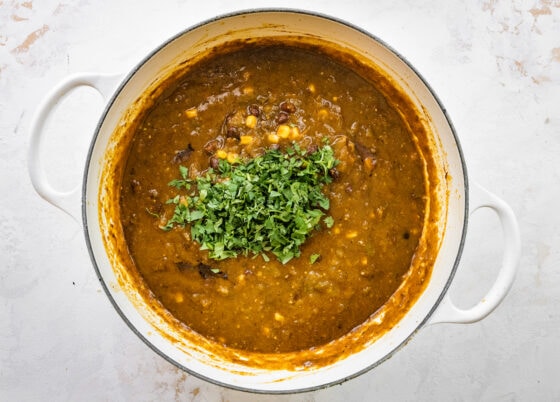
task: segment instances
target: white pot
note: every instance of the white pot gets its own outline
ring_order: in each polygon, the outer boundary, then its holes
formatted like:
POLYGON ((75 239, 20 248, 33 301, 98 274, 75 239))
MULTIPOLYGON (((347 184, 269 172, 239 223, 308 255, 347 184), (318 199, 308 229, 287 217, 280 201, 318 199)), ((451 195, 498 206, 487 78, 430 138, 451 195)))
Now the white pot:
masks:
POLYGON ((403 58, 374 36, 348 24, 326 16, 290 10, 255 10, 220 17, 191 28, 174 37, 155 50, 125 77, 94 74, 80 74, 69 77, 51 92, 40 107, 33 123, 29 164, 30 175, 37 192, 48 201, 64 210, 83 223, 86 240, 93 263, 100 280, 115 308, 135 333, 151 348, 177 366, 195 375, 224 386, 256 392, 295 392, 314 389, 342 382, 380 364, 403 345, 424 325, 443 322, 468 323, 482 319, 496 308, 511 287, 520 255, 520 242, 517 224, 511 209, 502 201, 477 185, 468 184, 465 164, 456 134, 449 119, 437 98, 422 78, 403 58), (433 135, 433 150, 441 166, 441 175, 447 174, 441 193, 448 198, 439 223, 442 241, 428 285, 418 299, 399 322, 375 341, 367 342, 361 350, 326 365, 290 370, 260 368, 251 363, 252 356, 241 353, 228 357, 215 352, 203 338, 178 332, 160 312, 142 296, 123 267, 116 246, 107 245, 107 237, 113 223, 105 200, 111 197, 111 190, 104 190, 107 180, 102 173, 114 168, 111 156, 116 143, 127 140, 120 137, 119 127, 140 97, 177 65, 216 45, 235 38, 279 36, 288 34, 319 38, 356 54, 381 68, 407 95, 423 114, 425 121, 433 135), (106 108, 99 121, 88 156, 81 191, 60 192, 51 187, 46 178, 40 159, 42 136, 47 119, 61 98, 73 89, 81 86, 90 86, 98 90, 107 100, 106 108), (505 242, 503 262, 497 278, 487 295, 471 309, 463 310, 456 307, 446 293, 457 269, 466 233, 469 215, 482 206, 497 212, 502 224, 505 242), (79 196, 83 199, 79 213, 79 196))

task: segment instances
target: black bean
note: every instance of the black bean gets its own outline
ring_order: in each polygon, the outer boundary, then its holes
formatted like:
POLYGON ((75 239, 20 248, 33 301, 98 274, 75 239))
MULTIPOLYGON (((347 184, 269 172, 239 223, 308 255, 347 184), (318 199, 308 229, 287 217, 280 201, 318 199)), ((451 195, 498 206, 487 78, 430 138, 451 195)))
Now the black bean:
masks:
POLYGON ((238 127, 231 126, 229 127, 227 127, 226 133, 226 137, 229 138, 239 139, 240 138, 240 134, 237 128, 238 127))
POLYGON ((249 115, 253 115, 259 118, 261 111, 258 105, 254 104, 252 104, 247 107, 247 112, 249 115))
POLYGON ((288 121, 289 119, 289 115, 285 112, 281 111, 277 116, 276 118, 276 122, 280 124, 282 124, 288 121))
POLYGON ((307 154, 310 155, 318 151, 319 148, 318 145, 314 144, 311 144, 307 149, 307 154))
POLYGON ((340 177, 340 172, 335 168, 331 168, 329 171, 329 175, 334 179, 336 179, 340 177))
POLYGON ((219 159, 215 157, 211 157, 210 160, 210 167, 214 169, 218 169, 219 165, 219 159))
POLYGON ((289 113, 293 113, 297 110, 295 105, 291 102, 287 101, 285 101, 280 104, 280 109, 285 112, 289 113))
POLYGON ((220 142, 217 140, 212 140, 205 144, 203 148, 205 152, 209 153, 207 154, 212 154, 220 148, 220 142))

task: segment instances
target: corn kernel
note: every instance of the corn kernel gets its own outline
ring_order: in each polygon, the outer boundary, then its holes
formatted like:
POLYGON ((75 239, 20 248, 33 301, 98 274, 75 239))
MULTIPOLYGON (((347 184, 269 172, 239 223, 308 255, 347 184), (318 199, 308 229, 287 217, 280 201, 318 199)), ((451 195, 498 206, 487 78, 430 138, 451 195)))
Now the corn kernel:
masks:
POLYGON ((291 129, 289 137, 291 140, 295 140, 300 138, 300 132, 298 127, 297 126, 293 126, 291 129))
POLYGON ((363 256, 361 259, 361 261, 362 265, 366 265, 368 264, 368 260, 367 256, 363 256))
POLYGON ((228 153, 226 158, 228 162, 232 164, 236 162, 237 162, 238 158, 238 154, 230 152, 231 153, 228 153))
POLYGON ((193 118, 197 116, 197 110, 194 106, 193 108, 187 109, 185 112, 186 116, 189 118, 193 118))
POLYGON ((308 89, 311 93, 315 93, 315 91, 316 89, 314 84, 312 83, 308 85, 308 89))
POLYGON ((179 203, 184 206, 188 206, 188 201, 186 197, 182 196, 181 196, 179 200, 179 203))
POLYGON ((267 136, 268 141, 273 144, 277 144, 279 141, 279 136, 277 134, 271 133, 267 136))
POLYGON ((284 139, 288 138, 290 134, 291 128, 290 126, 286 125, 282 124, 284 125, 279 125, 276 132, 277 136, 284 139))
POLYGON ((266 327, 264 327, 263 326, 262 331, 265 336, 269 336, 271 331, 270 332, 270 328, 266 327))
POLYGON ((184 297, 182 293, 176 293, 174 298, 176 303, 182 303, 184 301, 184 297))
POLYGON ((370 157, 368 157, 364 159, 364 166, 366 169, 366 171, 372 171, 375 166, 374 160, 370 157))
POLYGON ((257 123, 257 117, 253 115, 250 115, 246 117, 245 124, 248 128, 252 128, 256 127, 257 123))
POLYGON ((243 145, 247 145, 252 143, 253 141, 253 137, 248 135, 241 135, 240 138, 240 144, 243 145))
POLYGON ((253 87, 248 86, 243 88, 243 92, 245 95, 249 95, 253 94, 254 90, 253 87))
POLYGON ((332 99, 335 103, 338 99, 338 97, 337 96, 333 96, 332 99))
POLYGON ((352 239, 358 236, 358 232, 354 230, 352 230, 347 232, 345 237, 348 239, 352 239))
POLYGON ((225 151, 221 149, 216 151, 215 156, 220 159, 226 159, 228 155, 229 154, 225 151))
POLYGON ((317 117, 322 120, 324 120, 328 115, 329 114, 327 109, 323 108, 321 108, 317 113, 317 117))
POLYGON ((285 318, 283 315, 277 312, 275 312, 274 317, 275 320, 279 322, 284 322, 285 318))
POLYGON ((341 232, 340 226, 339 228, 338 226, 334 228, 333 231, 334 234, 340 234, 341 232))

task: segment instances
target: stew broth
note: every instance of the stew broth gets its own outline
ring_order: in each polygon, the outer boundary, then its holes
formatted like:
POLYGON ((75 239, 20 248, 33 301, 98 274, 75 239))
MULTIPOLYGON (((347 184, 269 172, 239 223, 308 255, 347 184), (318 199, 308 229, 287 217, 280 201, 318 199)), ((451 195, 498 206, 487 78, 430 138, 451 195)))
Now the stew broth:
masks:
POLYGON ((342 336, 361 324, 386 303, 402 282, 410 267, 422 233, 426 210, 427 185, 424 160, 409 127, 399 112, 373 82, 344 63, 316 49, 293 46, 252 44, 230 52, 225 49, 191 67, 183 76, 169 82, 139 123, 130 146, 120 190, 120 216, 129 252, 136 268, 157 300, 180 321, 203 336, 231 348, 268 353, 297 351, 325 344, 342 336), (321 188, 331 203, 325 213, 333 219, 332 227, 322 225, 313 231, 300 249, 302 254, 283 263, 271 255, 251 254, 220 260, 212 259, 192 237, 189 226, 161 230, 172 217, 174 205, 166 202, 183 193, 167 183, 180 177, 179 166, 187 167, 191 179, 204 174, 211 168, 216 170, 220 162, 242 163, 274 149, 284 152, 295 144, 309 154, 328 143, 339 163, 329 173, 332 182, 321 188))

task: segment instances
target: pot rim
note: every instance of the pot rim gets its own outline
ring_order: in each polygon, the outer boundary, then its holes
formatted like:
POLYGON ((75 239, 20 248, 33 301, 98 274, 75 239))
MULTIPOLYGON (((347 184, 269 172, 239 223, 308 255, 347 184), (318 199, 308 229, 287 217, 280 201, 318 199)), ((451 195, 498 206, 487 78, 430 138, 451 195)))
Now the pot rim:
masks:
POLYGON ((459 264, 465 243, 469 216, 469 184, 466 163, 459 139, 452 121, 440 99, 424 77, 407 59, 384 41, 370 32, 354 24, 330 15, 315 11, 292 8, 273 7, 269 8, 256 8, 244 9, 222 14, 206 19, 187 28, 170 37, 153 49, 132 68, 120 82, 109 99, 96 125, 87 154, 82 183, 81 211, 84 234, 89 255, 99 281, 114 308, 130 329, 151 349, 171 364, 196 377, 213 384, 230 389, 258 394, 292 394, 315 391, 344 383, 373 369, 390 358, 413 338, 416 334, 430 319, 440 304, 452 283, 459 264), (203 375, 191 369, 176 361, 152 344, 131 322, 114 299, 100 271, 91 243, 87 215, 87 201, 86 197, 89 172, 93 151, 101 128, 109 111, 113 106, 118 96, 131 79, 145 63, 172 42, 184 35, 205 25, 241 15, 258 14, 260 13, 288 13, 316 17, 340 24, 359 32, 367 36, 380 44, 391 52, 411 69, 420 80, 434 99, 448 124, 456 146, 463 174, 465 210, 462 231, 456 257, 448 278, 436 301, 426 315, 402 342, 389 351, 385 356, 363 369, 329 383, 304 388, 284 390, 268 390, 252 389, 223 382, 203 375))

